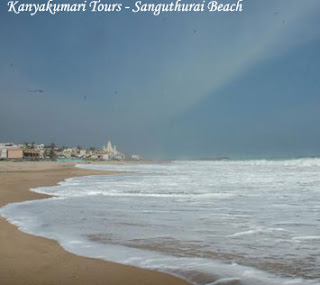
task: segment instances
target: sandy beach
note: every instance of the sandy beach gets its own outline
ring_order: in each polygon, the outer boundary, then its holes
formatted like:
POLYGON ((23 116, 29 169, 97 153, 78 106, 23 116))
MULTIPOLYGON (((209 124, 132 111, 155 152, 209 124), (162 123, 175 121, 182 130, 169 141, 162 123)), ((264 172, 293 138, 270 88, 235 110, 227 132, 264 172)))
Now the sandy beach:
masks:
MULTIPOLYGON (((67 252, 55 241, 29 235, 21 232, 14 226, 1 217, 0 222, 0 284, 101 284, 116 285, 126 284, 185 285, 189 283, 175 277, 161 273, 89 258, 77 256, 67 252)), ((78 176, 109 174, 114 173, 74 168, 74 164, 50 162, 0 162, 0 208, 8 203, 47 198, 48 196, 31 192, 30 188, 53 185, 67 178, 78 176)))

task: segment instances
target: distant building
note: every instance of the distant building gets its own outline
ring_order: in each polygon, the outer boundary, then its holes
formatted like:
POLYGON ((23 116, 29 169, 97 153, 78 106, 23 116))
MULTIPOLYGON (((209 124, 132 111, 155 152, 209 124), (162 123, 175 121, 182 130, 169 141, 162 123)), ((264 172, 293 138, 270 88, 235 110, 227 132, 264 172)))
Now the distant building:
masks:
MULTIPOLYGON (((116 146, 112 145, 110 139, 103 148, 102 150, 97 149, 93 148, 87 149, 82 148, 79 146, 67 147, 45 146, 44 144, 30 143, 19 144, 9 143, 0 143, 0 159, 20 159, 24 158, 29 159, 38 159, 59 158, 63 158, 68 159, 77 157, 78 158, 96 160, 125 160, 125 155, 117 150, 116 146)), ((138 160, 138 157, 134 158, 138 160)))
POLYGON ((95 157, 96 155, 97 159, 103 160, 107 160, 109 159, 104 159, 104 158, 106 154, 106 152, 102 150, 103 151, 99 150, 97 152, 96 150, 95 157))
POLYGON ((45 145, 43 144, 38 144, 34 147, 37 149, 42 150, 45 148, 45 145))
POLYGON ((123 160, 125 157, 126 156, 118 151, 117 150, 116 146, 112 146, 112 144, 110 140, 109 139, 106 146, 103 146, 103 150, 104 154, 105 154, 103 159, 106 160, 113 160, 111 159, 118 160, 123 160))
POLYGON ((86 156, 86 150, 84 149, 80 149, 78 153, 78 157, 82 157, 82 158, 86 156))
POLYGON ((23 151, 23 157, 26 158, 34 158, 39 159, 41 156, 40 150, 38 149, 26 149, 24 150, 23 151))
POLYGON ((19 145, 12 143, 0 143, 0 158, 3 159, 18 159, 23 158, 23 152, 22 148, 19 147, 19 145))
POLYGON ((132 154, 131 159, 134 160, 140 160, 140 155, 134 154, 132 154))
POLYGON ((110 140, 108 140, 107 145, 103 147, 103 150, 110 154, 113 154, 114 150, 114 147, 113 149, 112 144, 110 140))
POLYGON ((2 159, 6 159, 7 157, 7 149, 5 148, 1 148, 0 151, 0 158, 2 159))
POLYGON ((78 151, 79 151, 78 147, 72 147, 72 156, 77 156, 78 155, 78 151))
POLYGON ((22 159, 23 157, 23 149, 19 148, 8 148, 7 151, 7 158, 10 159, 22 159))
POLYGON ((125 155, 119 152, 118 152, 114 154, 113 159, 118 160, 124 160, 125 159, 125 155))
POLYGON ((103 154, 102 157, 103 160, 110 160, 111 159, 109 154, 103 154))
POLYGON ((65 158, 71 158, 73 151, 73 149, 71 148, 65 148, 67 149, 63 149, 62 154, 65 158))

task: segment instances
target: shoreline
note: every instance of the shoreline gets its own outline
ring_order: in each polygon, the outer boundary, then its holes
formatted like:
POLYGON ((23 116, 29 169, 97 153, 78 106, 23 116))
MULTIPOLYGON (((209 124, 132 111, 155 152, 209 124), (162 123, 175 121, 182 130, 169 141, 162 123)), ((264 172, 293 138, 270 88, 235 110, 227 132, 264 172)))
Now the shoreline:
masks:
MULTIPOLYGON (((126 284, 139 285, 143 284, 158 285, 191 285, 188 282, 168 274, 110 262, 103 260, 78 256, 64 250, 57 241, 27 234, 21 231, 2 217, 0 217, 0 284, 100 284, 117 285, 126 284)), ((75 168, 73 163, 45 162, 0 162, 0 207, 10 203, 49 198, 51 196, 30 191, 31 188, 53 186, 68 178, 80 176, 99 175, 109 175, 119 173, 115 171, 106 171, 75 168)))

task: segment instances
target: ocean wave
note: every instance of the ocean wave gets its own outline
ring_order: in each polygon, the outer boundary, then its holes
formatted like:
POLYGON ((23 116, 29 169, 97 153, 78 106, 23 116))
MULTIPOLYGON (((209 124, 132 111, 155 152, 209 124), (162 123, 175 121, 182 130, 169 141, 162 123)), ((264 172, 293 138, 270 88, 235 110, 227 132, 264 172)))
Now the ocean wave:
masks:
POLYGON ((0 209, 0 213, 25 232, 57 240, 65 249, 77 254, 162 271, 181 276, 196 284, 218 284, 222 282, 237 282, 243 285, 298 285, 320 284, 314 249, 319 240, 320 222, 317 215, 319 197, 319 173, 320 159, 305 159, 285 161, 235 161, 213 162, 181 162, 157 165, 82 165, 78 167, 127 171, 131 173, 108 176, 104 175, 72 178, 62 182, 58 186, 32 189, 32 191, 53 195, 54 198, 8 205, 0 209), (196 279, 201 275, 202 281, 196 279), (100 239, 89 239, 94 236, 100 239))
POLYGON ((226 236, 232 238, 236 237, 240 237, 248 235, 261 234, 265 234, 277 232, 289 232, 289 231, 282 228, 256 228, 258 229, 254 229, 246 231, 235 233, 231 235, 226 236))

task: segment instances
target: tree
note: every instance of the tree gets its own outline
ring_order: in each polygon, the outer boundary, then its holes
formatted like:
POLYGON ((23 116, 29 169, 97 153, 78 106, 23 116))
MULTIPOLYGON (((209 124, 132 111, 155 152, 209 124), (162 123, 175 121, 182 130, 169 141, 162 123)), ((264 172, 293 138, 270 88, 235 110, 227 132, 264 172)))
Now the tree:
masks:
POLYGON ((49 156, 51 160, 54 160, 56 156, 55 151, 56 146, 54 142, 52 142, 50 146, 50 149, 49 156))

